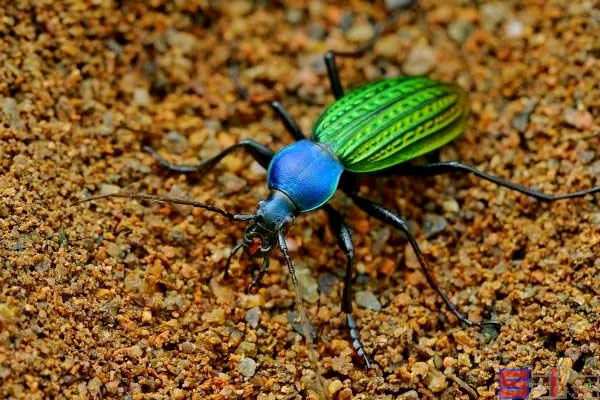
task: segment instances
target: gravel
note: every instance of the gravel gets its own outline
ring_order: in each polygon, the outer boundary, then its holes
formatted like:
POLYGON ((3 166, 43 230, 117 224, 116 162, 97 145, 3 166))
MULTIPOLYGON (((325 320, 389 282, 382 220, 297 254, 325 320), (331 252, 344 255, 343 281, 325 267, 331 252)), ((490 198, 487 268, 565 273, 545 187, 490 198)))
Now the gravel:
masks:
POLYGON ((381 311, 381 304, 373 293, 368 291, 360 291, 355 294, 355 300, 358 306, 367 309, 372 310, 377 312, 381 311))
POLYGON ((255 360, 251 358, 245 357, 240 360, 240 361, 238 369, 240 373, 246 377, 246 378, 250 378, 254 376, 256 372, 257 364, 255 360))
MULTIPOLYGON (((140 147, 150 144, 175 161, 205 159, 243 139, 253 139, 276 151, 292 141, 269 108, 269 100, 280 99, 307 134, 324 107, 333 101, 322 56, 326 50, 359 48, 373 24, 383 22, 395 4, 369 1, 347 3, 310 1, 272 7, 269 2, 212 2, 208 8, 193 2, 38 2, 6 2, 2 10, 0 66, 0 260, 0 398, 120 398, 124 399, 311 398, 316 378, 296 316, 294 295, 282 256, 275 250, 263 287, 246 296, 253 259, 234 259, 229 280, 221 277, 229 248, 242 238, 245 225, 202 210, 120 200, 71 205, 77 198, 120 191, 183 196, 217 204, 231 212, 250 213, 268 191, 263 170, 242 149, 226 157, 215 170, 202 176, 170 173, 160 168, 140 147), (230 60, 238 59, 240 78, 249 91, 248 99, 240 99, 229 74, 230 60), (251 311, 260 308, 257 326, 251 311), (352 27, 355 41, 345 37, 352 27)), ((405 237, 362 212, 342 194, 331 200, 352 228, 357 270, 362 272, 352 289, 359 334, 376 367, 366 371, 351 346, 340 305, 344 259, 321 211, 300 214, 286 236, 295 242, 294 263, 311 269, 305 275, 313 302, 303 301, 313 329, 318 366, 338 398, 498 398, 497 368, 530 365, 544 373, 547 366, 570 362, 573 374, 599 374, 598 287, 598 203, 594 196, 544 204, 464 173, 428 177, 365 177, 359 184, 360 193, 407 218, 440 287, 467 317, 480 322, 497 312, 500 328, 462 326, 425 281, 405 237), (429 240, 419 223, 427 213, 441 215, 452 225, 429 240), (447 380, 429 370, 438 364, 441 358, 447 380)), ((600 103, 596 0, 580 3, 555 0, 528 2, 421 1, 388 25, 379 44, 357 58, 338 58, 342 82, 347 91, 370 80, 413 72, 460 84, 468 92, 471 113, 466 134, 440 149, 439 160, 459 160, 493 174, 552 193, 582 190, 596 183, 600 170, 597 108, 600 103)))

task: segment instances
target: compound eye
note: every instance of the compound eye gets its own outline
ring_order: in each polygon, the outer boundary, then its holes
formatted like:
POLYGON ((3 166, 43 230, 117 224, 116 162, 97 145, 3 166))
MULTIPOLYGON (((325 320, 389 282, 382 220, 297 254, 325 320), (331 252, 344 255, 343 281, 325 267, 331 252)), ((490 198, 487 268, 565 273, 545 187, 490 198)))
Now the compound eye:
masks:
POLYGON ((262 244, 262 240, 258 237, 254 237, 253 236, 252 241, 248 248, 248 252, 251 256, 255 254, 261 246, 262 244))

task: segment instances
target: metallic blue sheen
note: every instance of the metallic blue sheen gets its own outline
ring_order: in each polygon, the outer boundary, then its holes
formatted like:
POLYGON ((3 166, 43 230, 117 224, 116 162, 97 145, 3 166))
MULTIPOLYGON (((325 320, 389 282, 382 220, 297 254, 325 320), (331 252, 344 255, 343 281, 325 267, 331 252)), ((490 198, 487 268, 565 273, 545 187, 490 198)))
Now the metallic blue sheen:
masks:
POLYGON ((313 210, 326 203, 333 195, 337 189, 338 183, 344 168, 340 162, 328 151, 319 145, 309 140, 301 140, 282 149, 274 155, 268 169, 267 176, 269 188, 278 190, 288 195, 297 207, 298 211, 303 212, 313 210))

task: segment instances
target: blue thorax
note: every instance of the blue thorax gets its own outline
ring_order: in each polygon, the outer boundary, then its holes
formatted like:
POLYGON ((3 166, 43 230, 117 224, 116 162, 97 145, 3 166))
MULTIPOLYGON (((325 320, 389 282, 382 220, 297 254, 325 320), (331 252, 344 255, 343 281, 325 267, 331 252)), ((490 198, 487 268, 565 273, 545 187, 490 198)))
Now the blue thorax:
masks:
POLYGON ((283 192, 290 198, 296 207, 298 212, 305 212, 318 208, 327 202, 333 195, 337 189, 338 183, 344 168, 340 162, 328 151, 314 142, 307 140, 301 140, 282 149, 275 154, 268 168, 267 176, 269 188, 283 192))

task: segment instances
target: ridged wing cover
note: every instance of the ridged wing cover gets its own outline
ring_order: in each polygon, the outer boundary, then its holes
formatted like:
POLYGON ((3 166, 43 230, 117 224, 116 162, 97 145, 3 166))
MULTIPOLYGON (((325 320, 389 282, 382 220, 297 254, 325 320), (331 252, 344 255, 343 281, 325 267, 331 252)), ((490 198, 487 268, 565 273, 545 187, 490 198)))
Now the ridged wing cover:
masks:
POLYGON ((325 110, 318 119, 313 129, 312 140, 324 144, 341 162, 347 170, 354 172, 371 172, 384 169, 412 159, 436 149, 457 137, 464 131, 469 111, 467 94, 457 85, 437 81, 424 77, 402 77, 386 79, 352 90, 325 110))

